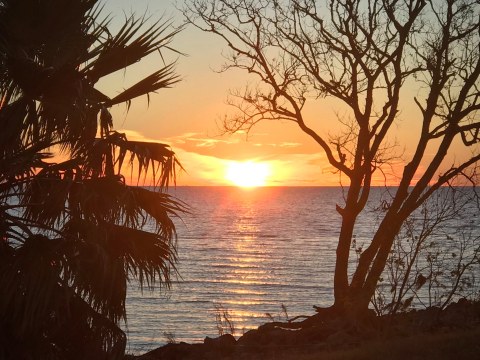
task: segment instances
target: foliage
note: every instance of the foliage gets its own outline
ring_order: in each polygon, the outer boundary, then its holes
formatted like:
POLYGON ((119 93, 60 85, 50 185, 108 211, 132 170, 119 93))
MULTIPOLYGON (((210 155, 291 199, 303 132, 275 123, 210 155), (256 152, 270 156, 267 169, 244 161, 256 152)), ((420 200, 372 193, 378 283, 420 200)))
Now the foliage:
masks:
POLYGON ((173 332, 164 332, 163 334, 166 340, 167 344, 176 344, 177 342, 175 335, 173 332))
POLYGON ((378 314, 391 314, 408 310, 412 307, 428 307, 435 306, 442 310, 452 302, 464 298, 474 301, 478 298, 479 287, 476 278, 480 269, 480 239, 475 218, 471 219, 471 214, 475 212, 472 199, 473 192, 468 189, 450 188, 443 188, 425 203, 405 221, 404 225, 397 237, 388 259, 386 269, 381 279, 375 295, 372 300, 373 305, 378 314))
MULTIPOLYGON (((281 308, 281 312, 278 314, 273 315, 270 313, 265 313, 266 318, 270 321, 272 322, 279 321, 291 322, 293 320, 289 318, 287 307, 282 303, 280 307, 281 308)), ((300 317, 296 317, 295 319, 299 318, 300 317)))
POLYGON ((0 300, 0 358, 122 358, 127 340, 118 323, 126 320, 125 300, 128 282, 134 278, 144 287, 152 289, 158 283, 168 286, 176 260, 174 216, 184 210, 184 205, 172 198, 164 191, 175 174, 178 163, 168 145, 127 140, 126 136, 114 130, 110 107, 124 102, 129 106, 133 99, 169 87, 180 80, 173 70, 174 64, 168 64, 113 97, 109 97, 97 88, 101 79, 117 71, 128 68, 149 54, 166 49, 179 29, 173 29, 169 21, 161 21, 149 27, 145 18, 129 17, 115 34, 110 32, 110 19, 102 17, 97 0, 2 0, 0 4, 0 179, 0 286, 2 293, 0 300), (137 168, 139 181, 152 174, 155 186, 150 189, 128 185, 122 173, 137 168), (156 224, 152 229, 145 227, 150 223, 156 224))
POLYGON ((228 309, 221 304, 215 304, 215 320, 216 326, 219 336, 227 334, 235 335, 236 331, 235 325, 231 315, 228 309))
POLYGON ((187 22, 224 40, 229 49, 223 70, 239 69, 256 77, 257 83, 240 91, 232 92, 231 103, 239 111, 224 123, 227 131, 249 130, 259 122, 265 120, 290 121, 316 142, 333 169, 340 174, 345 193, 345 203, 337 206, 342 222, 337 248, 334 281, 335 307, 355 313, 366 310, 384 270, 395 239, 403 224, 435 191, 464 177, 474 186, 478 180, 480 125, 478 114, 480 107, 480 26, 478 0, 430 0, 330 0, 326 2, 311 0, 189 0, 184 10, 187 22), (376 178, 395 179, 398 186, 385 206, 385 211, 369 242, 359 256, 357 267, 349 272, 350 252, 357 218, 365 209, 376 178), (328 123, 328 129, 339 129, 335 135, 319 131, 327 120, 322 110, 310 116, 306 106, 325 98, 332 100, 331 104, 341 104, 337 113, 337 124, 328 123), (403 109, 416 109, 409 114, 409 147, 398 142, 396 131, 401 123, 403 109), (446 155, 454 150, 463 155, 453 158, 446 155))

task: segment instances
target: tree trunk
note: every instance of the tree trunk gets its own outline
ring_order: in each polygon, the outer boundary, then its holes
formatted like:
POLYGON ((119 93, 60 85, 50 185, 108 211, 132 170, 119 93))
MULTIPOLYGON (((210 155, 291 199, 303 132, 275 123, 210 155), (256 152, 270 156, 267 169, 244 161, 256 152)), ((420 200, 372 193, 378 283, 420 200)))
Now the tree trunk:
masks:
POLYGON ((386 215, 381 224, 376 232, 371 244, 367 250, 361 256, 360 261, 354 274, 349 289, 349 301, 354 307, 360 311, 366 311, 373 296, 378 282, 382 273, 386 265, 387 260, 395 238, 403 222, 399 219, 397 214, 392 213, 386 215))
POLYGON ((370 270, 364 284, 362 291, 361 290, 362 297, 361 301, 363 302, 367 301, 365 306, 368 306, 369 302, 373 297, 378 282, 383 272, 386 265, 387 260, 395 238, 395 234, 398 232, 398 228, 397 231, 392 232, 383 238, 382 244, 374 260, 370 270))
POLYGON ((335 301, 334 306, 339 309, 343 309, 349 292, 348 271, 348 263, 351 243, 356 216, 351 211, 345 211, 342 215, 342 222, 340 234, 336 252, 336 259, 334 279, 334 293, 335 301))

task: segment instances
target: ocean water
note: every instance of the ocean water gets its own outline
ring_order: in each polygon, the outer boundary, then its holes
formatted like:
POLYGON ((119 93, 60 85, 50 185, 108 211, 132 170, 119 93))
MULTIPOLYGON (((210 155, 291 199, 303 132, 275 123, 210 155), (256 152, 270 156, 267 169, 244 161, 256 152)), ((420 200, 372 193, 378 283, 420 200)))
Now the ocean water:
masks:
MULTIPOLYGON (((314 313, 313 305, 326 306, 333 304, 333 275, 336 245, 339 233, 340 217, 335 210, 335 204, 342 204, 342 192, 340 188, 317 187, 281 187, 246 189, 230 187, 179 187, 171 192, 177 197, 190 205, 192 214, 182 216, 182 221, 176 221, 178 234, 178 275, 170 290, 158 289, 153 292, 145 291, 141 293, 136 284, 131 284, 127 297, 127 328, 128 340, 127 351, 131 353, 144 352, 165 344, 170 339, 177 341, 200 342, 207 336, 218 336, 218 315, 223 320, 225 312, 235 328, 235 336, 256 327, 272 318, 285 320, 285 310, 290 318, 314 313)), ((355 236, 358 242, 370 237, 376 222, 375 218, 368 213, 357 221, 355 236)), ((378 202, 384 189, 377 189, 374 198, 378 202)), ((230 326, 223 321, 225 328, 230 326)))

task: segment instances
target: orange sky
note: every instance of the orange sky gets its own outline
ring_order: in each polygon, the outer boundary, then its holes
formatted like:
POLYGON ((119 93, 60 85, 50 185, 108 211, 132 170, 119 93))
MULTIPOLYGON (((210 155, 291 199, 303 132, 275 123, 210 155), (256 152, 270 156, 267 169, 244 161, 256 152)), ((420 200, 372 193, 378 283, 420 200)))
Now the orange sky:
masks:
MULTIPOLYGON (((227 106, 225 102, 229 89, 241 88, 249 80, 243 72, 216 73, 211 69, 218 69, 222 63, 223 44, 210 34, 206 34, 192 28, 188 28, 177 36, 173 43, 173 47, 187 54, 186 58, 172 54, 163 54, 170 60, 178 59, 177 73, 184 79, 172 89, 165 89, 151 96, 149 106, 145 97, 133 102, 127 115, 124 105, 113 109, 116 130, 127 133, 129 138, 165 142, 171 145, 187 172, 178 174, 177 185, 228 185, 233 184, 227 178, 229 166, 236 161, 250 161, 266 163, 270 169, 265 185, 296 186, 338 186, 340 178, 338 174, 333 174, 320 148, 293 123, 266 122, 259 125, 249 134, 222 135, 219 124, 224 116, 232 113, 233 109, 227 106)), ((154 19, 160 18, 163 13, 173 16, 177 24, 182 23, 182 17, 170 2, 155 0, 106 0, 105 13, 113 13, 113 27, 124 18, 124 14, 146 14, 154 19)), ((128 73, 120 72, 99 85, 107 94, 112 95, 136 81, 142 76, 148 75, 163 64, 160 57, 156 55, 148 58, 128 73)), ((310 122, 320 134, 335 133, 335 113, 339 108, 332 102, 321 100, 307 106, 306 113, 310 122)), ((409 144, 415 139, 411 136, 417 109, 407 105, 403 109, 394 135, 400 145, 398 151, 408 158, 409 144)), ((408 89, 411 100, 417 91, 414 84, 408 89)), ((402 163, 398 161, 395 165, 397 175, 401 174, 402 163)), ((383 184, 384 178, 379 173, 377 185, 383 184)), ((390 184, 395 182, 393 175, 388 173, 390 184)), ((450 158, 458 157, 458 153, 452 152, 450 158)))

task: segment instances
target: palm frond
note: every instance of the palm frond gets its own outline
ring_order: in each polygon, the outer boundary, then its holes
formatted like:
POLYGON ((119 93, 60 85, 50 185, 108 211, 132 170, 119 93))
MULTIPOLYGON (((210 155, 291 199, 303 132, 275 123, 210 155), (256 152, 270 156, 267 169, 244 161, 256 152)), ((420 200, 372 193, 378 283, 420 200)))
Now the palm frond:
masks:
POLYGON ((124 102, 129 106, 132 99, 171 86, 180 79, 173 72, 174 64, 166 65, 111 99, 95 87, 99 78, 135 63, 155 51, 169 48, 170 39, 182 29, 171 29, 170 20, 147 26, 147 19, 127 19, 123 27, 113 36, 108 32, 109 18, 100 18, 102 6, 97 6, 98 0, 4 0, 0 1, 0 181, 0 285, 2 292, 0 299, 0 358, 33 358, 41 354, 53 359, 120 358, 124 353, 126 337, 117 324, 126 318, 125 302, 128 280, 138 279, 141 285, 153 289, 154 284, 169 285, 176 258, 174 217, 185 210, 183 204, 163 192, 171 179, 175 180, 175 168, 181 167, 168 145, 131 141, 114 130, 109 107, 124 102), (138 169, 137 179, 153 175, 158 192, 126 185, 123 173, 127 163, 133 171, 138 169), (61 162, 57 155, 68 158, 61 162))
POLYGON ((0 299, 0 311, 4 317, 7 313, 11 321, 15 323, 16 336, 28 336, 29 332, 38 332, 45 320, 53 309, 57 308, 61 305, 54 300, 55 290, 59 280, 61 270, 56 252, 56 243, 44 236, 34 235, 15 251, 2 252, 0 285, 2 289, 2 295, 0 299))
POLYGON ((43 224, 43 228, 49 229, 53 229, 68 218, 65 208, 65 201, 68 191, 68 183, 59 179, 49 178, 35 179, 32 185, 27 188, 26 192, 22 198, 21 206, 24 208, 24 218, 32 224, 43 224))
POLYGON ((0 160, 0 194, 10 189, 17 188, 25 179, 32 178, 35 174, 36 169, 39 169, 47 166, 47 164, 44 160, 52 157, 52 153, 44 152, 45 144, 41 143, 38 143, 10 154, 4 155, 0 160))
POLYGON ((0 153, 2 157, 7 157, 25 147, 25 144, 34 143, 45 140, 45 135, 41 130, 42 126, 39 122, 34 101, 23 97, 21 97, 10 103, 5 104, 0 110, 0 122, 2 125, 2 130, 0 133, 0 153))
POLYGON ((130 187, 130 191, 133 193, 138 206, 148 213, 148 215, 155 219, 157 230, 161 235, 167 238, 174 238, 176 235, 175 226, 172 220, 173 217, 179 217, 180 215, 188 212, 188 206, 179 200, 165 193, 151 191, 141 187, 130 187))
POLYGON ((125 298, 127 281, 132 278, 137 279, 141 285, 153 289, 154 284, 162 283, 168 286, 170 282, 171 271, 175 269, 176 253, 171 239, 149 232, 108 223, 96 224, 80 219, 74 219, 65 224, 64 233, 70 240, 69 256, 65 256, 64 276, 75 290, 79 294, 97 311, 103 314, 113 321, 125 318, 125 298))
POLYGON ((0 277, 0 284, 3 290, 0 300, 0 310, 3 314, 0 328, 7 327, 15 330, 7 332, 10 342, 9 346, 10 358, 22 357, 22 348, 30 347, 56 358, 83 359, 88 357, 102 358, 108 355, 118 359, 123 352, 126 339, 125 335, 111 319, 98 312, 76 292, 69 286, 65 277, 68 261, 76 262, 82 253, 71 253, 72 242, 56 239, 51 239, 36 235, 16 250, 2 246, 0 253, 2 277, 0 277))
POLYGON ((128 19, 116 35, 101 44, 98 57, 91 62, 84 70, 89 78, 95 83, 100 78, 129 66, 155 51, 168 44, 171 40, 181 29, 178 29, 164 34, 171 26, 169 21, 155 24, 144 30, 146 22, 145 18, 138 19, 132 18, 128 19))
POLYGON ((135 165, 138 168, 137 179, 146 178, 150 169, 154 183, 164 187, 168 186, 170 180, 175 180, 176 171, 176 167, 183 169, 181 165, 168 145, 160 143, 133 141, 128 140, 124 134, 116 132, 111 132, 106 138, 97 138, 94 144, 88 150, 85 162, 85 170, 91 177, 110 176, 121 173, 125 160, 128 154, 128 163, 133 171, 135 165))
POLYGON ((70 307, 69 311, 71 316, 55 334, 56 343, 62 345, 62 350, 66 349, 62 354, 62 359, 76 359, 81 360, 89 358, 92 359, 106 359, 119 360, 124 359, 124 353, 127 339, 125 334, 115 322, 104 316, 93 309, 88 302, 86 302, 79 296, 71 295, 69 303, 70 307))
POLYGON ((137 97, 145 95, 156 91, 162 88, 167 88, 180 81, 180 77, 174 74, 174 64, 171 64, 159 70, 135 84, 110 100, 106 105, 110 106, 125 102, 130 103, 131 100, 137 97))
POLYGON ((172 239, 167 238, 153 233, 141 230, 123 227, 111 224, 108 228, 108 243, 111 248, 112 252, 116 252, 124 261, 128 274, 139 281, 141 287, 147 286, 148 288, 153 290, 155 284, 162 284, 169 286, 171 282, 171 274, 175 269, 175 263, 177 258, 175 248, 172 244, 172 239))
POLYGON ((109 246, 107 242, 108 232, 105 228, 105 224, 99 225, 85 220, 73 219, 65 224, 63 231, 65 237, 63 265, 63 275, 70 288, 77 294, 97 312, 117 324, 120 319, 126 319, 125 301, 127 288, 127 274, 122 259, 109 246))
POLYGON ((67 219, 67 215, 65 205, 68 198, 69 190, 71 186, 72 180, 62 178, 62 173, 56 169, 46 168, 34 177, 29 183, 25 190, 25 192, 21 198, 21 204, 24 208, 24 217, 29 220, 43 224, 52 228, 60 224, 67 219))
POLYGON ((137 177, 140 178, 142 174, 146 175, 151 167, 154 184, 159 184, 161 188, 168 186, 170 180, 175 180, 176 171, 176 167, 183 168, 168 145, 159 143, 127 140, 124 135, 117 133, 108 138, 118 149, 117 163, 120 171, 123 164, 126 154, 130 154, 129 164, 132 166, 135 162, 138 167, 138 173, 137 177))
POLYGON ((116 223, 122 226, 127 226, 136 228, 144 225, 146 221, 145 216, 136 203, 133 195, 128 188, 123 182, 121 177, 115 176, 88 179, 81 182, 73 183, 70 191, 68 200, 69 204, 69 210, 72 216, 86 219, 92 222, 97 223, 104 221, 116 223))
POLYGON ((115 176, 113 177, 95 178, 72 184, 68 197, 68 203, 70 216, 83 218, 93 222, 106 221, 119 225, 134 228, 141 228, 149 224, 155 224, 158 233, 167 238, 173 238, 175 234, 175 226, 172 219, 187 211, 186 205, 167 194, 148 190, 140 187, 125 185, 121 178, 115 176))
POLYGON ((113 222, 123 226, 136 227, 143 226, 146 222, 146 216, 135 200, 134 195, 118 176, 102 177, 81 179, 75 161, 70 161, 68 165, 73 167, 65 171, 67 164, 52 165, 41 171, 30 182, 21 198, 20 204, 24 209, 24 217, 30 221, 43 224, 52 228, 60 225, 72 217, 82 218, 97 224, 102 221, 113 222))

